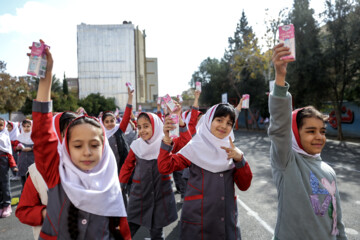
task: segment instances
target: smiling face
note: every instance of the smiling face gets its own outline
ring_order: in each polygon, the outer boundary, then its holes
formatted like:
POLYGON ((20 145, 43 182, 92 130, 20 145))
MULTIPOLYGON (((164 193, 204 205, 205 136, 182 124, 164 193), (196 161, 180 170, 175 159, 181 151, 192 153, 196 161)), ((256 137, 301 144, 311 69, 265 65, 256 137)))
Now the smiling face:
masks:
POLYGON ((115 118, 113 116, 109 115, 110 116, 105 117, 104 122, 103 120, 104 127, 108 130, 110 130, 114 128, 116 124, 115 118))
POLYGON ((317 118, 312 117, 310 118, 304 118, 302 127, 299 129, 299 133, 301 144, 303 147, 304 151, 312 155, 321 153, 322 150, 325 145, 326 139, 326 135, 325 137, 326 130, 325 125, 323 121, 317 118))
POLYGON ((223 116, 215 117, 212 122, 210 130, 213 135, 220 139, 222 139, 228 136, 229 135, 231 130, 232 130, 233 122, 230 117, 230 115, 226 115, 228 116, 223 116))
POLYGON ((94 168, 99 162, 102 156, 103 143, 102 138, 102 129, 94 126, 88 123, 83 124, 75 125, 69 131, 70 136, 68 140, 69 153, 71 157, 71 159, 75 166, 84 171, 88 171, 94 168))
POLYGON ((137 122, 138 123, 137 127, 138 131, 140 137, 145 141, 149 140, 152 136, 153 135, 153 131, 151 123, 146 117, 143 116, 139 118, 137 122))

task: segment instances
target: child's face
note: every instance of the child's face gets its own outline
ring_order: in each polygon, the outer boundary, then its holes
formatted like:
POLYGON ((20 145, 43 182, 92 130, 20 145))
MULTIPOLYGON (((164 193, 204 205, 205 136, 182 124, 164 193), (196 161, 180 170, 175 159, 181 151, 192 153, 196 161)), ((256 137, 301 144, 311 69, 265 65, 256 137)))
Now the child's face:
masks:
POLYGON ((22 128, 25 133, 27 133, 31 131, 31 125, 32 124, 26 123, 22 125, 22 128))
POLYGON ((5 122, 1 120, 0 121, 0 131, 2 131, 5 127, 5 122))
POLYGON ((315 118, 304 118, 303 121, 303 125, 299 130, 300 140, 305 152, 306 152, 313 155, 321 153, 322 150, 325 145, 326 139, 326 135, 325 137, 326 130, 324 122, 322 120, 315 118))
POLYGON ((103 125, 104 123, 105 128, 108 130, 110 130, 114 128, 116 123, 115 120, 115 118, 111 116, 107 116, 104 120, 103 125))
POLYGON ((153 133, 152 125, 151 124, 148 119, 144 118, 146 117, 142 117, 138 119, 138 127, 137 125, 139 135, 144 141, 148 140, 152 137, 153 133))
POLYGON ((217 117, 216 116, 213 120, 211 124, 211 128, 210 130, 213 135, 220 139, 222 139, 229 135, 231 130, 232 130, 233 123, 229 115, 225 116, 217 117))
POLYGON ((84 171, 92 170, 99 162, 102 156, 103 143, 102 140, 102 130, 90 124, 86 123, 82 124, 73 126, 70 130, 70 136, 68 144, 70 153, 71 159, 75 166, 84 171))
POLYGON ((10 133, 13 129, 12 125, 11 124, 7 124, 8 133, 9 131, 10 133))

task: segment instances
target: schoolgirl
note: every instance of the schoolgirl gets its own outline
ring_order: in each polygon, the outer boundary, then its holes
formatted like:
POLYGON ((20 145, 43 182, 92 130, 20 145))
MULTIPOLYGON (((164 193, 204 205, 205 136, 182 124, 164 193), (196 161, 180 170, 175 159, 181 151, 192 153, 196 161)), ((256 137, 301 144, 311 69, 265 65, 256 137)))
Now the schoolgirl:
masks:
POLYGON ((21 132, 16 140, 20 143, 14 148, 19 151, 18 162, 18 166, 19 170, 18 174, 21 178, 22 189, 23 188, 26 180, 27 176, 26 174, 30 165, 34 163, 34 157, 33 148, 34 144, 31 138, 32 130, 32 121, 28 119, 24 119, 21 124, 22 128, 21 132))
MULTIPOLYGON (((174 195, 171 184, 171 177, 167 174, 160 174, 157 166, 157 162, 162 136, 163 138, 163 124, 160 118, 156 114, 143 112, 138 117, 137 121, 138 131, 140 137, 131 144, 128 156, 121 170, 119 179, 122 186, 127 183, 134 170, 133 183, 131 187, 128 209, 128 219, 132 237, 133 237, 141 225, 150 230, 151 239, 163 239, 163 228, 173 222, 177 219, 177 213, 174 195)), ((184 146, 191 138, 186 126, 180 118, 180 137, 174 140, 176 145, 184 146)), ((177 113, 179 116, 181 108, 179 107, 177 113)))
POLYGON ((105 111, 101 117, 101 121, 105 128, 105 133, 116 159, 118 172, 119 173, 122 166, 127 156, 129 151, 129 147, 126 141, 124 133, 125 133, 129 123, 132 110, 132 105, 133 91, 132 93, 128 87, 128 100, 124 115, 122 119, 120 124, 116 124, 116 117, 114 113, 110 111, 105 111))
MULTIPOLYGON (((19 124, 18 122, 14 122, 8 121, 7 124, 7 128, 9 133, 12 149, 12 154, 16 163, 17 163, 18 159, 18 151, 16 150, 16 146, 20 143, 17 140, 18 137, 20 133, 19 128, 19 124)), ((9 180, 18 180, 21 178, 17 176, 17 172, 12 171, 13 176, 9 178, 11 179, 9 180)))
POLYGON ((53 61, 49 49, 46 49, 47 65, 46 78, 40 80, 37 96, 37 100, 33 102, 33 115, 34 123, 33 130, 34 150, 37 169, 43 177, 48 187, 48 204, 46 210, 46 217, 43 223, 39 239, 116 239, 120 238, 131 239, 126 217, 126 213, 117 176, 115 157, 105 136, 105 131, 96 119, 84 115, 72 121, 67 128, 61 147, 61 154, 58 153, 58 140, 52 126, 52 120, 50 95, 51 85, 51 72, 53 61))
POLYGON ((235 119, 235 110, 230 104, 219 104, 210 108, 202 119, 196 134, 187 145, 176 154, 171 154, 172 148, 168 133, 166 133, 162 143, 158 161, 158 166, 160 174, 168 174, 189 167, 190 175, 182 209, 181 224, 181 239, 241 239, 237 211, 234 183, 243 191, 247 190, 251 184, 252 172, 241 151, 233 145, 232 140, 234 137, 232 131, 235 119))
POLYGON ((323 162, 320 155, 326 141, 325 117, 313 107, 306 107, 292 111, 292 97, 288 91, 289 85, 285 80, 287 64, 294 60, 281 60, 282 57, 290 54, 289 49, 281 44, 274 47, 273 59, 276 75, 274 89, 270 95, 269 101, 270 123, 268 131, 271 142, 270 157, 273 176, 278 193, 278 216, 273 239, 347 239, 342 219, 340 199, 335 171, 327 163, 323 162))
MULTIPOLYGON (((15 214, 19 221, 25 224, 32 226, 33 233, 34 239, 39 239, 42 224, 46 216, 46 207, 48 200, 48 193, 47 195, 48 188, 42 176, 37 169, 35 163, 30 165, 28 173, 29 173, 29 178, 27 178, 18 206, 17 206, 15 214)), ((58 139, 58 153, 61 154, 61 146, 63 138, 65 134, 65 130, 69 123, 77 117, 76 113, 69 112, 57 113, 53 118, 53 125, 54 131, 58 139)))
POLYGON ((6 127, 6 121, 2 118, 0 118, 0 195, 0 218, 4 218, 10 216, 12 212, 11 205, 10 179, 9 172, 9 167, 14 171, 18 171, 15 161, 12 155, 12 149, 9 135, 8 131, 6 127))

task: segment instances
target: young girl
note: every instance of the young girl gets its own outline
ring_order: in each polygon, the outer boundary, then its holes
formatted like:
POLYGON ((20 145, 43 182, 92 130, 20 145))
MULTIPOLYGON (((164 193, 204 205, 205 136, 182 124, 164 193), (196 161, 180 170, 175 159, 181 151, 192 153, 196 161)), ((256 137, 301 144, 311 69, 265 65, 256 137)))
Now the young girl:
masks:
POLYGON ((182 209, 181 224, 181 239, 241 239, 238 221, 234 183, 234 181, 240 190, 244 191, 248 189, 250 185, 252 177, 252 173, 248 164, 245 160, 241 151, 233 145, 232 140, 233 132, 232 131, 235 119, 235 110, 230 104, 219 104, 210 108, 202 119, 204 119, 200 125, 196 134, 187 145, 176 154, 171 154, 171 140, 164 126, 165 135, 161 147, 158 163, 159 172, 163 174, 168 174, 189 167, 190 171, 190 175, 182 209))
MULTIPOLYGON (((18 159, 18 151, 16 150, 16 146, 20 143, 17 140, 20 133, 18 126, 19 123, 18 122, 14 122, 8 121, 7 124, 7 128, 9 133, 12 149, 12 154, 16 163, 17 163, 18 159)), ((9 178, 11 179, 9 180, 17 180, 21 179, 17 176, 17 172, 12 172, 13 176, 9 178)))
POLYGON ((276 72, 275 89, 271 92, 269 101, 270 121, 268 132, 271 142, 270 156, 273 176, 278 193, 278 216, 274 235, 274 239, 347 239, 342 221, 340 198, 336 182, 336 176, 334 170, 321 159, 320 155, 326 141, 325 132, 325 118, 321 113, 312 107, 306 107, 292 112, 292 95, 288 92, 289 86, 285 81, 287 63, 294 60, 281 60, 282 57, 290 54, 289 49, 281 44, 274 47, 273 61, 276 72))
POLYGON ((9 166, 14 172, 18 171, 15 161, 12 155, 12 149, 8 131, 6 127, 6 121, 2 118, 0 118, 0 195, 0 218, 5 218, 10 216, 12 212, 11 205, 10 179, 9 174, 9 166))
MULTIPOLYGON (((177 219, 177 213, 174 195, 170 181, 171 177, 167 174, 161 175, 158 170, 157 163, 162 136, 163 138, 163 124, 160 118, 156 115, 152 113, 147 113, 143 112, 138 116, 137 123, 140 138, 136 140, 131 144, 129 154, 120 172, 120 181, 122 186, 127 183, 134 170, 133 182, 131 188, 128 209, 128 218, 132 237, 142 225, 150 230, 151 239, 163 239, 163 228, 173 222, 177 219)), ((177 145, 183 146, 189 141, 191 137, 187 130, 186 126, 180 118, 180 137, 174 140, 177 145)), ((180 114, 181 107, 175 114, 180 114)))
POLYGON ((119 173, 122 166, 127 156, 129 151, 129 147, 125 139, 124 134, 128 126, 132 110, 132 105, 133 91, 132 93, 128 87, 128 101, 125 112, 120 124, 116 124, 116 117, 114 113, 110 111, 104 112, 101 118, 103 124, 105 128, 105 133, 116 159, 118 172, 119 173))
POLYGON ((119 182, 117 178, 116 163, 115 157, 105 136, 105 132, 101 125, 96 119, 86 116, 82 116, 72 121, 67 128, 61 148, 61 154, 58 154, 58 140, 52 126, 52 120, 50 94, 51 84, 51 72, 53 61, 49 49, 45 49, 48 61, 45 79, 40 79, 37 97, 37 101, 33 101, 33 117, 34 121, 33 132, 34 147, 36 166, 43 177, 49 189, 48 194, 48 204, 46 210, 46 216, 41 231, 39 239, 113 239, 121 237, 131 239, 126 219, 126 214, 119 182))
POLYGON ((20 151, 18 159, 18 164, 19 170, 18 174, 21 178, 22 187, 24 187, 25 182, 27 177, 26 174, 30 165, 34 163, 34 159, 33 146, 34 144, 31 138, 32 128, 32 121, 28 119, 24 119, 26 120, 23 120, 21 126, 22 126, 22 130, 18 137, 17 141, 19 142, 19 143, 15 149, 20 151))
MULTIPOLYGON (((37 169, 35 164, 32 164, 29 168, 29 177, 26 181, 18 206, 17 206, 15 214, 19 221, 25 224, 32 226, 33 234, 35 239, 39 239, 42 224, 46 216, 46 207, 48 200, 48 195, 47 193, 48 189, 46 183, 37 169)), ((53 117, 53 125, 54 131, 58 139, 58 153, 61 153, 61 144, 67 127, 69 123, 77 117, 76 113, 68 112, 60 113, 53 117)))

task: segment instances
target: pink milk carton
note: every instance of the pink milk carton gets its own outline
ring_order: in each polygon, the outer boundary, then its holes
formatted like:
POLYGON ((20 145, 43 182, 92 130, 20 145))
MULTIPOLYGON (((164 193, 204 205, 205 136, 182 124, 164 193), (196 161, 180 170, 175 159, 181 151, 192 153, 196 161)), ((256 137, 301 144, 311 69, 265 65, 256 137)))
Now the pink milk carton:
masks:
POLYGON ((196 82, 196 90, 201 92, 201 82, 196 82))
POLYGON ((183 99, 181 95, 177 95, 177 97, 179 101, 179 103, 182 103, 183 101, 183 99))
POLYGON ((134 88, 130 82, 126 82, 126 86, 130 89, 130 92, 134 92, 134 88))
POLYGON ((157 99, 157 104, 160 105, 162 100, 161 96, 160 98, 159 96, 157 99))
POLYGON ((170 96, 168 95, 170 94, 166 94, 164 98, 163 98, 166 104, 169 108, 171 112, 175 111, 177 108, 174 102, 170 96))
POLYGON ((179 137, 179 116, 176 114, 171 114, 170 117, 173 122, 174 122, 173 124, 176 128, 172 130, 169 131, 169 136, 172 138, 179 137))
POLYGON ((243 98, 242 107, 243 109, 247 109, 249 108, 249 104, 250 96, 249 94, 243 94, 242 97, 243 98))
POLYGON ((284 46, 290 48, 290 50, 291 54, 287 56, 282 57, 281 60, 288 59, 293 59, 295 60, 296 53, 295 50, 295 36, 294 25, 292 24, 288 25, 280 26, 279 29, 279 37, 280 43, 284 43, 284 46))
POLYGON ((43 43, 33 42, 32 46, 31 51, 27 73, 27 74, 38 77, 43 78, 45 78, 47 62, 46 58, 45 49, 50 46, 48 46, 43 43))

